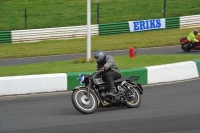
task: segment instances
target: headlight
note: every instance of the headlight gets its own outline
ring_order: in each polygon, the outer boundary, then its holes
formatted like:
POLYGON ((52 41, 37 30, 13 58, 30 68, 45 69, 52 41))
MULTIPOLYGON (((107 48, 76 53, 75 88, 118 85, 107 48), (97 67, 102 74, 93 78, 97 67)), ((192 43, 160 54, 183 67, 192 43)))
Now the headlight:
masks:
POLYGON ((79 74, 78 80, 80 83, 81 84, 84 82, 85 76, 79 74))

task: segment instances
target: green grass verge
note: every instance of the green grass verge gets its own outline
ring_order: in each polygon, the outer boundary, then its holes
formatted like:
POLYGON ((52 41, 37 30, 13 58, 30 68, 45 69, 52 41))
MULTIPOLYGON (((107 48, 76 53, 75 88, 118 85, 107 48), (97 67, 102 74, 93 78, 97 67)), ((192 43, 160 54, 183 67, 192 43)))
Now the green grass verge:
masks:
MULTIPOLYGON (((87 0, 1 0, 0 9, 0 30, 17 30, 25 28, 25 22, 24 13, 25 7, 27 10, 27 28, 30 29, 46 28, 55 27, 61 27, 81 25, 85 25, 87 16, 87 0)), ((105 23, 120 22, 137 20, 159 18, 163 17, 162 11, 164 7, 164 0, 98 0, 100 8, 100 23, 105 23)), ((166 5, 166 18, 183 16, 199 14, 200 10, 200 4, 199 0, 167 0, 166 5)), ((92 24, 97 24, 97 17, 96 0, 91 0, 91 18, 92 24)))
MULTIPOLYGON (((92 52, 93 52, 100 49, 107 51, 108 50, 114 50, 129 49, 131 45, 132 46, 136 48, 144 48, 153 47, 168 46, 179 45, 179 38, 186 36, 193 29, 170 29, 166 30, 158 30, 141 32, 122 34, 113 35, 101 36, 92 37, 91 46, 92 52)), ((28 43, 10 44, 0 44, 0 59, 10 58, 31 57, 39 56, 58 55, 65 54, 82 53, 86 53, 87 48, 87 41, 86 37, 81 39, 59 40, 52 40, 37 42, 28 43)), ((181 47, 180 50, 181 52, 181 47)))
MULTIPOLYGON (((23 75, 42 74, 61 73, 75 72, 79 72, 94 71, 96 68, 96 62, 90 63, 74 64, 73 61, 75 60, 67 60, 65 61, 42 63, 28 65, 14 66, 8 66, 0 67, 0 76, 12 76, 23 75)), ((139 55, 134 58, 130 58, 127 56, 114 56, 114 58, 120 70, 124 69, 135 68, 150 66, 156 65, 167 64, 186 61, 199 59, 200 57, 199 55, 139 55)))

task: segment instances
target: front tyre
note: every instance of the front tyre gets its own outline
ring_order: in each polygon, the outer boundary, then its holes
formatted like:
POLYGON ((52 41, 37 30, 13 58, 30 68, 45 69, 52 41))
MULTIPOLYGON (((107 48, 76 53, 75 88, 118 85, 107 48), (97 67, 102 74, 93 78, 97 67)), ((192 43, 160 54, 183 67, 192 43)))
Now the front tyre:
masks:
POLYGON ((71 99, 72 99, 72 102, 75 108, 80 112, 86 114, 90 114, 94 112, 97 108, 97 100, 95 95, 91 92, 90 91, 90 95, 88 99, 88 92, 85 88, 83 89, 78 89, 73 91, 71 99))
POLYGON ((131 108, 136 108, 140 106, 141 102, 141 95, 138 89, 133 87, 132 85, 128 87, 130 87, 130 88, 132 99, 130 100, 125 100, 125 103, 124 103, 126 107, 131 108))
POLYGON ((182 46, 182 50, 186 52, 190 52, 191 50, 191 48, 188 43, 182 43, 181 48, 182 46))

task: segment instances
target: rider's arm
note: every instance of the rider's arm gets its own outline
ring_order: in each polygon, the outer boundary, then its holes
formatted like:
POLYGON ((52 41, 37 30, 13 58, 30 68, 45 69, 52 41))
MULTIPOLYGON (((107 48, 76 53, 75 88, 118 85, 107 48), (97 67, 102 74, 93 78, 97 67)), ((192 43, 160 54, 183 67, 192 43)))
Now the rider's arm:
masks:
POLYGON ((106 62, 104 66, 106 71, 108 69, 114 64, 114 58, 112 56, 108 55, 106 59, 106 62))
POLYGON ((196 39, 196 37, 192 40, 195 42, 199 42, 200 41, 196 39))
POLYGON ((189 41, 195 42, 199 42, 199 40, 197 40, 195 35, 193 34, 189 34, 187 38, 189 41))
MULTIPOLYGON (((195 36, 194 42, 199 42, 199 39, 198 41, 197 36, 195 36)), ((197 34, 200 35, 200 33, 197 34)))

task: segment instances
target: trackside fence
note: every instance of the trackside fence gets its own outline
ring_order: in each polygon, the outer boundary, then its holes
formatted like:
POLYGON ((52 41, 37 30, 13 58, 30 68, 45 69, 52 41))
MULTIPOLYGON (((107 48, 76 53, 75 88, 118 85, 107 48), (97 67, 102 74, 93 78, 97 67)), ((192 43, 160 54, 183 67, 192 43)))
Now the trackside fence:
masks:
POLYGON ((169 29, 180 28, 180 18, 178 17, 174 17, 176 18, 166 18, 166 29, 169 29))
POLYGON ((200 15, 193 15, 191 16, 186 16, 180 17, 180 29, 189 28, 200 27, 200 15))
MULTIPOLYGON (((85 38, 87 35, 87 25, 83 25, 85 26, 76 26, 68 27, 50 28, 37 29, 25 30, 15 30, 11 32, 12 36, 12 43, 27 42, 33 42, 45 40, 49 40, 64 39, 82 38, 85 38)), ((91 36, 98 36, 98 25, 91 25, 91 36)))
MULTIPOLYGON (((0 31, 0 43, 12 43, 29 42, 33 42, 47 40, 52 40, 59 39, 59 40, 63 39, 84 38, 87 36, 87 25, 83 25, 83 26, 60 27, 56 28, 52 28, 34 29, 20 30, 4 31, 0 31)), ((130 33, 130 31, 129 22, 117 22, 115 23, 99 24, 95 25, 91 25, 91 36, 97 36, 114 34, 129 33, 130 33)), ((186 16, 170 18, 166 18, 165 21, 164 28, 161 29, 169 29, 178 28, 182 29, 185 28, 189 28, 200 27, 200 15, 192 15, 190 16, 186 16)), ((148 20, 140 20, 144 22, 148 21, 152 22, 148 20)), ((151 29, 149 30, 153 30, 155 29, 151 29)))
POLYGON ((12 42, 11 39, 12 38, 11 35, 11 31, 0 31, 0 43, 11 43, 12 42))
POLYGON ((129 32, 129 27, 128 22, 119 22, 117 23, 113 23, 103 24, 99 24, 99 35, 107 35, 116 34, 125 33, 129 33, 130 31, 129 32))

